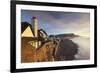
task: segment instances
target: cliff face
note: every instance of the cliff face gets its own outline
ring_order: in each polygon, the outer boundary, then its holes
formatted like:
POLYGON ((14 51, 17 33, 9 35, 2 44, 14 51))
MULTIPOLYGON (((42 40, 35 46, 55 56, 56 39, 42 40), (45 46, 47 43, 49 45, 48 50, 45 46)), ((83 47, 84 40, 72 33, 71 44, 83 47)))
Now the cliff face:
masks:
POLYGON ((29 43, 28 42, 32 39, 28 38, 30 39, 24 38, 22 38, 21 45, 22 43, 21 50, 21 61, 22 63, 26 63, 30 62, 28 63, 33 62, 42 62, 53 61, 54 60, 53 57, 53 51, 55 47, 55 44, 51 41, 46 42, 40 47, 36 49, 36 48, 29 43))
POLYGON ((55 60, 59 61, 70 60, 74 60, 75 58, 75 54, 77 54, 78 50, 78 45, 77 45, 73 42, 71 41, 73 40, 65 39, 61 39, 61 41, 60 41, 56 52, 55 59, 55 60))

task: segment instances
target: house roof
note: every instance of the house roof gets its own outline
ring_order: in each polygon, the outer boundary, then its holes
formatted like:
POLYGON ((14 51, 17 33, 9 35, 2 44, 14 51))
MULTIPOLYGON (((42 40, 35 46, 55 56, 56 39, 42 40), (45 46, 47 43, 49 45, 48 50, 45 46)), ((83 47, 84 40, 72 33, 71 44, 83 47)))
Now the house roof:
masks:
POLYGON ((32 25, 27 22, 21 22, 21 35, 25 30, 28 26, 29 26, 34 36, 34 34, 32 29, 32 25))
POLYGON ((32 26, 28 23, 26 22, 21 22, 21 33, 23 33, 28 26, 32 26))

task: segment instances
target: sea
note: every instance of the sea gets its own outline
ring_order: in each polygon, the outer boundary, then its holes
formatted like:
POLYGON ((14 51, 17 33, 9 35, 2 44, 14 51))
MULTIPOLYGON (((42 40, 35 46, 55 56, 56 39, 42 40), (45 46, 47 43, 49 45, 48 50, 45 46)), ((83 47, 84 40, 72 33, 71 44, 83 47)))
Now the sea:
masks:
POLYGON ((90 38, 89 37, 85 37, 81 36, 83 37, 79 36, 81 37, 76 37, 71 39, 73 42, 77 44, 79 48, 78 47, 78 52, 75 56, 75 59, 80 60, 85 60, 90 59, 90 38))

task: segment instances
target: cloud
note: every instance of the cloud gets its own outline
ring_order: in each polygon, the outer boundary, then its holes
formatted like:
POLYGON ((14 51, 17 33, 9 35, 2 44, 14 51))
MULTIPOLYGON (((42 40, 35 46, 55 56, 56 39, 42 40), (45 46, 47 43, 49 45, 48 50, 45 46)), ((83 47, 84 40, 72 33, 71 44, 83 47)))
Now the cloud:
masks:
POLYGON ((26 21, 30 23, 31 23, 31 18, 34 16, 38 18, 39 24, 39 28, 42 28, 46 30, 49 34, 54 33, 54 34, 56 33, 73 32, 84 31, 88 30, 89 32, 90 26, 90 15, 89 13, 85 13, 71 12, 60 12, 46 11, 40 11, 26 10, 22 10, 22 14, 21 12, 22 18, 21 17, 22 21, 26 21))

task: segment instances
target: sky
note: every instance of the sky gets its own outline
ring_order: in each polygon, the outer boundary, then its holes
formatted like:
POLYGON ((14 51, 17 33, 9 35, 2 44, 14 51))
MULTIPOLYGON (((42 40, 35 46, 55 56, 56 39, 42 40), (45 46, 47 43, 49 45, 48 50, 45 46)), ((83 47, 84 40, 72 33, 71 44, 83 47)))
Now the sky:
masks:
POLYGON ((38 28, 41 29, 41 28, 45 30, 46 31, 48 35, 64 34, 71 33, 80 33, 78 34, 82 33, 80 34, 85 33, 83 34, 88 33, 89 35, 90 29, 90 13, 74 12, 63 12, 47 11, 43 11, 27 10, 21 10, 21 21, 24 22, 26 21, 27 22, 31 24, 31 18, 34 17, 32 16, 37 17, 38 21, 38 28))

